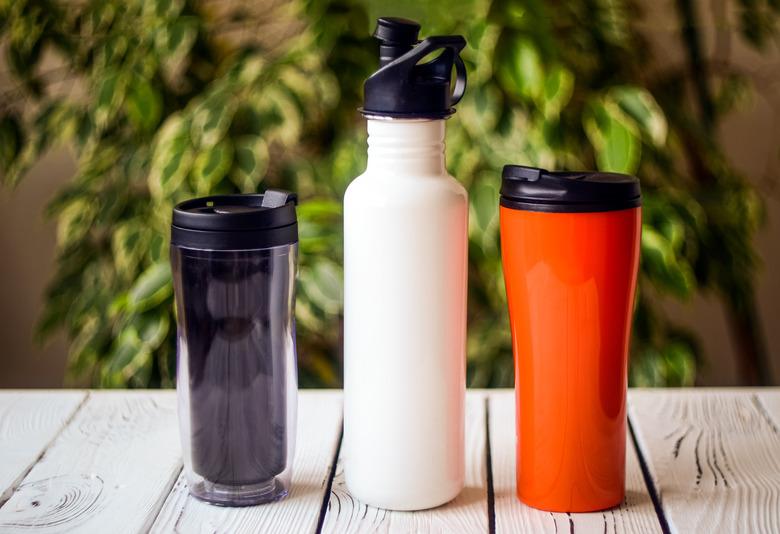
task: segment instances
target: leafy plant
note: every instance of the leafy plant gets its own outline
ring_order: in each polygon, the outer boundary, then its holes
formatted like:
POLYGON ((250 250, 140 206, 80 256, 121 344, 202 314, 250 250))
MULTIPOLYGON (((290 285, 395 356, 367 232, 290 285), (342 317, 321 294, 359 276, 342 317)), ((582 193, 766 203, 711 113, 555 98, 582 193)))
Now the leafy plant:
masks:
MULTIPOLYGON (((375 12, 419 17, 427 33, 464 33, 470 43, 464 54, 469 71, 469 89, 448 129, 448 166, 470 191, 469 384, 476 386, 510 385, 512 381, 511 350, 498 242, 497 203, 500 168, 506 161, 562 168, 595 168, 639 174, 644 190, 643 258, 636 314, 631 377, 635 384, 691 384, 698 353, 694 338, 657 311, 655 294, 685 299, 700 290, 718 290, 740 319, 750 310, 755 259, 750 243, 761 218, 761 203, 754 191, 728 164, 710 129, 728 108, 718 108, 706 122, 686 105, 684 86, 700 84, 693 72, 681 70, 648 75, 653 64, 636 23, 632 2, 463 1, 443 14, 430 4, 403 2, 382 6, 347 0, 228 2, 181 0, 112 0, 62 4, 55 1, 0 1, 0 30, 16 87, 7 92, 0 121, 0 160, 6 185, 13 187, 48 147, 58 142, 74 149, 77 173, 47 209, 58 221, 58 260, 40 327, 41 336, 63 328, 71 341, 70 376, 89 376, 97 386, 171 386, 175 364, 174 319, 167 251, 171 206, 190 196, 281 187, 298 191, 301 241, 297 315, 301 385, 340 384, 341 272, 341 198, 347 184, 365 165, 365 134, 358 112, 363 79, 376 68, 376 52, 369 33, 375 12), (687 170, 686 164, 706 168, 706 180, 687 170), (713 261, 725 256, 739 261, 713 261)), ((753 10, 774 14, 772 5, 741 4, 746 35, 753 36, 753 10)), ((726 104, 740 84, 730 83, 709 100, 726 104)), ((765 24, 752 42, 767 40, 765 24)), ((717 79, 738 80, 730 71, 717 79)))

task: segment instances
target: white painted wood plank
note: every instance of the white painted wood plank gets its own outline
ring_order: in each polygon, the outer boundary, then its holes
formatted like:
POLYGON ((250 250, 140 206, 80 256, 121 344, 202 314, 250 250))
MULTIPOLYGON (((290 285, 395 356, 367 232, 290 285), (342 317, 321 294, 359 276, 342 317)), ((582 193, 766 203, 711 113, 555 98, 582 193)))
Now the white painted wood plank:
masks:
POLYGON ((641 533, 660 532, 661 528, 650 496, 645 485, 641 469, 631 438, 627 435, 626 468, 626 501, 619 507, 608 511, 591 513, 552 513, 534 509, 520 502, 516 496, 515 455, 515 400, 513 391, 493 392, 489 398, 489 424, 495 507, 496 533, 534 532, 621 533, 641 533))
POLYGON ((87 395, 84 391, 57 392, 44 390, 24 391, 5 390, 0 393, 0 505, 5 502, 65 424, 71 418, 87 395))
POLYGON ((0 529, 3 533, 28 532, 32 529, 45 533, 77 531, 81 533, 136 533, 148 529, 180 471, 180 454, 175 407, 174 392, 93 392, 73 419, 62 431, 16 491, 0 510, 0 529))
POLYGON ((264 532, 285 532, 306 533, 315 531, 337 450, 341 432, 342 406, 341 391, 303 391, 299 393, 296 451, 293 466, 291 494, 285 499, 271 504, 241 508, 225 508, 207 504, 190 497, 182 475, 167 500, 153 527, 151 532, 200 532, 219 533, 264 532))
POLYGON ((481 392, 469 392, 467 396, 465 433, 466 453, 465 487, 459 496, 449 503, 434 509, 415 512, 387 511, 362 504, 350 495, 345 484, 341 465, 338 465, 322 533, 430 533, 455 534, 488 531, 485 405, 485 395, 481 392))
POLYGON ((762 388, 764 389, 753 390, 753 392, 760 403, 759 408, 763 409, 767 414, 770 421, 770 425, 774 427, 780 431, 780 388, 762 388))
POLYGON ((654 479, 670 529, 674 532, 780 532, 780 433, 776 422, 768 415, 775 405, 775 395, 764 395, 770 407, 761 403, 754 391, 637 390, 630 393, 629 414, 641 450, 654 479))

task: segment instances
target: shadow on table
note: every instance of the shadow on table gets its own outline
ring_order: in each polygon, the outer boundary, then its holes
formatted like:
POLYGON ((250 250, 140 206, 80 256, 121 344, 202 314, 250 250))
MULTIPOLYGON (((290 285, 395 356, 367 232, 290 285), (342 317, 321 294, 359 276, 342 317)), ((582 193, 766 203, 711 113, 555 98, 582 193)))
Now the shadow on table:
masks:
POLYGON ((478 502, 486 501, 487 497, 484 488, 466 486, 454 500, 441 506, 440 509, 445 507, 452 508, 466 507, 478 502))
POLYGON ((647 507, 653 508, 655 505, 650 495, 647 491, 643 492, 629 489, 627 489, 623 505, 630 508, 647 507))
POLYGON ((318 499, 322 497, 323 489, 321 484, 315 484, 300 483, 296 484, 292 484, 291 490, 287 500, 298 499, 303 499, 308 498, 315 494, 318 499))

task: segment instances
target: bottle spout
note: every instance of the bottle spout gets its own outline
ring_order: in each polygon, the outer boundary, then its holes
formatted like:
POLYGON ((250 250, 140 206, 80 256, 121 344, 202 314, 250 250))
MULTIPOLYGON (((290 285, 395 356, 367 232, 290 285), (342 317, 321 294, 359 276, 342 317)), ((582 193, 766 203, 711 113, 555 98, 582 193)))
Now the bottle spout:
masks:
POLYGON ((419 41, 420 24, 414 21, 408 19, 393 17, 382 17, 377 20, 377 27, 372 36, 380 41, 380 67, 383 67, 412 49, 419 41))

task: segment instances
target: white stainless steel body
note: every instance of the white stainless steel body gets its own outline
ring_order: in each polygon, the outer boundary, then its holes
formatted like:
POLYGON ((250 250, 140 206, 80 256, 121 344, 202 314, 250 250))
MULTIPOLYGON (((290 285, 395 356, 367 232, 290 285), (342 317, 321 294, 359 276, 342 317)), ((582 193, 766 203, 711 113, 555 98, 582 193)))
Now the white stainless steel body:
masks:
POLYGON ((368 163, 366 171, 349 185, 344 198, 344 404, 343 460, 347 486, 352 495, 367 504, 394 510, 415 510, 438 506, 454 498, 464 486, 464 408, 465 400, 468 200, 464 187, 446 172, 444 153, 444 120, 408 120, 368 119, 368 163))

